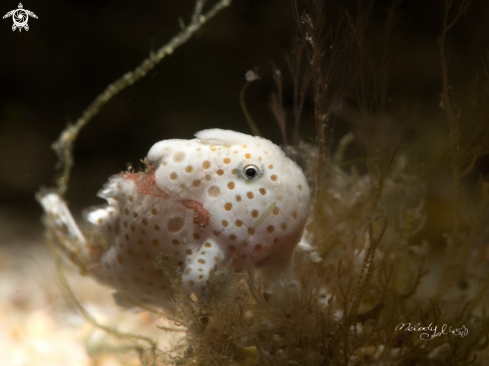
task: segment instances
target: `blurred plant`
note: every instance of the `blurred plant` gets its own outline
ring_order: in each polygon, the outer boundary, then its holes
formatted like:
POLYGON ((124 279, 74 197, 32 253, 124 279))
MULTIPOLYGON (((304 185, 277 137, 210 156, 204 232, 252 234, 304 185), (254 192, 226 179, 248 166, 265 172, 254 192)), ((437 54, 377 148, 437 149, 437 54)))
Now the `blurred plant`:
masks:
POLYGON ((350 90, 353 79, 352 74, 348 74, 344 58, 350 49, 352 42, 344 30, 346 24, 344 12, 339 14, 337 23, 335 28, 331 27, 326 28, 326 15, 323 1, 304 0, 305 9, 300 15, 298 2, 294 0, 293 5, 294 14, 303 40, 307 46, 311 77, 314 105, 314 116, 318 146, 317 177, 315 197, 318 198, 320 187, 323 187, 324 177, 329 151, 332 145, 333 121, 335 114, 340 108, 345 97, 350 90))
MULTIPOLYGON (((292 146, 297 149, 299 145, 300 136, 299 133, 299 128, 307 92, 310 84, 312 74, 310 69, 304 59, 305 55, 305 44, 303 40, 296 36, 293 40, 292 51, 285 55, 289 73, 292 80, 293 88, 292 105, 293 125, 292 134, 293 138, 292 142, 292 146)), ((282 72, 276 67, 275 63, 272 63, 273 72, 273 78, 276 85, 277 91, 272 93, 269 105, 280 128, 282 136, 282 141, 284 145, 288 145, 287 140, 287 130, 286 126, 287 112, 284 105, 283 98, 283 91, 282 72)))
POLYGON ((248 70, 245 75, 245 82, 239 94, 240 107, 245 117, 247 123, 251 131, 253 136, 261 136, 260 132, 247 108, 244 97, 245 97, 245 93, 248 87, 252 82, 260 79, 259 75, 253 70, 248 70))

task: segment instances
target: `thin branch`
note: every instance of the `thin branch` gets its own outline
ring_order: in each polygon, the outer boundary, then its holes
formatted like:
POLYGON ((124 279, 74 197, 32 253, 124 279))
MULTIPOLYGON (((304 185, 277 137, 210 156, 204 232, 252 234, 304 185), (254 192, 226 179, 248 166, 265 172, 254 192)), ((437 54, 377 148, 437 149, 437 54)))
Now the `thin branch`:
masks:
POLYGON ((74 125, 69 125, 61 134, 59 138, 52 146, 58 156, 58 160, 61 167, 61 173, 56 182, 56 189, 58 194, 63 196, 67 190, 71 169, 73 165, 73 148, 77 137, 82 128, 92 119, 93 119, 104 105, 117 94, 143 77, 161 61, 166 56, 172 54, 174 50, 183 44, 191 38, 193 34, 197 31, 220 11, 231 4, 231 0, 221 0, 216 4, 206 13, 202 13, 203 7, 206 0, 197 0, 195 5, 190 24, 156 52, 151 54, 149 58, 145 59, 136 69, 127 73, 106 88, 104 92, 97 97, 84 111, 81 116, 74 125))
POLYGON ((445 43, 449 31, 456 23, 465 12, 470 4, 468 0, 462 0, 459 5, 455 15, 451 20, 449 14, 455 0, 445 0, 445 5, 443 17, 443 25, 442 32, 438 40, 441 65, 442 79, 442 91, 441 98, 446 114, 449 126, 450 148, 454 189, 454 200, 453 204, 454 208, 454 228, 457 235, 460 228, 461 220, 461 199, 460 164, 459 122, 461 111, 455 105, 450 95, 450 91, 448 71, 448 66, 445 43))
POLYGON ((343 56, 350 47, 350 40, 346 38, 344 28, 344 13, 340 13, 335 27, 324 28, 327 20, 323 2, 308 0, 306 4, 306 11, 300 16, 297 1, 293 1, 293 12, 300 29, 302 38, 307 46, 310 66, 312 75, 314 110, 314 117, 317 136, 318 149, 315 197, 318 197, 323 186, 332 138, 332 125, 333 116, 350 88, 350 84, 340 79, 345 76, 344 69, 343 56))
POLYGON ((293 49, 290 55, 286 53, 286 60, 293 83, 293 116, 294 120, 293 135, 293 145, 297 148, 299 141, 299 127, 307 91, 311 80, 312 74, 311 69, 307 65, 303 71, 302 68, 302 60, 304 56, 304 48, 305 46, 304 41, 296 37, 293 42, 293 49))
POLYGON ((99 323, 90 312, 85 309, 73 292, 64 273, 61 258, 58 252, 54 251, 55 259, 55 263, 59 281, 62 288, 72 301, 75 306, 84 318, 93 326, 119 339, 127 339, 135 344, 131 347, 132 349, 139 350, 141 346, 136 341, 140 341, 146 342, 151 347, 156 347, 157 344, 151 338, 135 334, 121 332, 111 327, 99 323))
POLYGON ((378 235, 374 235, 374 231, 372 222, 369 222, 368 227, 368 233, 370 242, 358 280, 356 291, 353 302, 348 313, 348 319, 353 319, 357 316, 359 307, 362 299, 370 283, 373 273, 376 268, 374 260, 375 254, 387 227, 387 220, 385 220, 381 229, 378 235))
POLYGON ((281 73, 279 69, 272 62, 273 72, 273 78, 277 87, 277 91, 271 94, 271 99, 269 105, 279 126, 282 136, 282 141, 284 145, 287 145, 286 122, 286 111, 283 104, 283 86, 281 73))
POLYGON ((246 105, 245 98, 245 93, 249 85, 254 81, 259 79, 258 73, 257 75, 253 70, 248 70, 245 75, 245 82, 242 87, 239 94, 239 100, 241 109, 244 115, 248 125, 251 131, 254 136, 262 136, 248 109, 246 105))

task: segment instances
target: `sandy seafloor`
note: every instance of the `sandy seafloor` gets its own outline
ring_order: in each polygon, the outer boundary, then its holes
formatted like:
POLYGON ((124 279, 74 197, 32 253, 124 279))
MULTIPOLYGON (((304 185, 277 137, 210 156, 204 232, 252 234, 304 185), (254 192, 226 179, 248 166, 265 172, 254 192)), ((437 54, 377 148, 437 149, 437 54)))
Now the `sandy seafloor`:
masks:
MULTIPOLYGON (((35 234, 23 235, 22 230, 28 232, 27 222, 20 222, 0 212, 0 325, 0 366, 68 366, 96 365, 98 366, 137 365, 141 364, 135 352, 116 349, 121 344, 112 337, 90 325, 80 314, 69 297, 65 294, 59 284, 53 256, 47 245, 43 242, 41 230, 36 230, 35 234), (113 351, 108 352, 103 350, 111 347, 113 351)), ((133 312, 117 307, 112 298, 112 290, 97 284, 92 278, 80 276, 71 265, 64 265, 65 271, 68 281, 84 307, 102 323, 114 327, 122 331, 129 331, 150 337, 158 342, 159 348, 166 349, 176 344, 184 333, 170 333, 156 328, 156 324, 174 328, 176 327, 157 316, 147 312, 133 312)))

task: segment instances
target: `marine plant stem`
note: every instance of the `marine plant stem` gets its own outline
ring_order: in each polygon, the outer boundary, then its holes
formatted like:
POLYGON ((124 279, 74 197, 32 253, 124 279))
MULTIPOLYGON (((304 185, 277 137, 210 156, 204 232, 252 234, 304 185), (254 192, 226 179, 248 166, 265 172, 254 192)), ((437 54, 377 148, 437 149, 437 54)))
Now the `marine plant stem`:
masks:
POLYGON ((71 170, 73 163, 73 151, 74 143, 80 131, 89 121, 93 119, 104 105, 112 98, 127 87, 143 77, 161 61, 166 56, 172 54, 175 49, 183 44, 191 38, 193 34, 197 31, 220 11, 231 4, 232 0, 219 0, 207 13, 202 13, 206 0, 196 0, 190 24, 185 27, 166 44, 156 51, 151 53, 149 57, 133 70, 125 74, 109 86, 85 109, 80 118, 72 125, 68 125, 62 132, 57 141, 53 143, 52 147, 56 152, 61 170, 59 177, 55 181, 57 194, 64 196, 68 186, 71 170))
MULTIPOLYGON (((459 122, 461 114, 461 110, 455 106, 453 99, 450 94, 448 67, 445 42, 448 34, 451 29, 465 12, 470 3, 466 0, 462 0, 459 4, 454 16, 450 18, 450 11, 455 0, 445 0, 444 5, 442 33, 438 39, 439 51, 440 55, 442 90, 441 97, 442 106, 445 110, 448 124, 449 136, 449 147, 451 158, 451 162, 453 186, 452 213, 453 211, 453 237, 447 236, 447 242, 446 257, 444 267, 445 276, 442 280, 445 286, 447 286, 458 279, 465 264, 458 260, 454 263, 453 258, 462 259, 457 256, 455 249, 457 245, 454 241, 462 237, 461 229, 463 212, 462 207, 463 200, 462 199, 460 165, 461 161, 461 148, 459 138, 459 122)), ((445 287, 440 286, 438 291, 438 295, 444 291, 445 287)))
POLYGON ((460 155, 459 128, 459 123, 461 112, 454 104, 450 95, 450 91, 448 71, 448 65, 446 53, 445 42, 449 31, 458 21, 465 12, 470 3, 466 0, 462 0, 453 19, 449 19, 449 14, 453 4, 454 0, 445 0, 445 4, 443 16, 443 23, 442 32, 438 40, 439 51, 440 55, 442 80, 442 89, 441 100, 446 113, 449 129, 450 150, 451 158, 452 172, 454 188, 454 197, 453 201, 454 211, 454 226, 456 234, 459 234, 461 219, 461 203, 462 199, 461 195, 460 155))
POLYGON ((247 80, 240 91, 239 96, 239 100, 241 109, 244 115, 248 125, 249 126, 251 131, 254 136, 261 136, 261 134, 249 111, 247 107, 244 99, 246 90, 251 83, 252 81, 247 80))

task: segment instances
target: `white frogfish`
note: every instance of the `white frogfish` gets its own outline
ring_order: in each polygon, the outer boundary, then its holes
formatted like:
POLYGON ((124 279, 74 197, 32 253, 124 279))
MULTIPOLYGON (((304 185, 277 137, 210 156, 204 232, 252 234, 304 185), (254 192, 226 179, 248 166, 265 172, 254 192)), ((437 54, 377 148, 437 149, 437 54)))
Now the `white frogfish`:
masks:
POLYGON ((277 146, 266 139, 228 130, 211 129, 198 132, 193 140, 172 139, 158 142, 150 150, 146 159, 147 170, 139 173, 128 172, 112 176, 98 195, 108 201, 106 206, 89 210, 86 214, 89 228, 79 229, 61 197, 54 193, 47 192, 39 198, 47 214, 45 222, 71 257, 77 252, 75 262, 100 281, 116 289, 123 296, 140 301, 166 306, 173 293, 169 280, 155 264, 156 258, 162 254, 167 258, 166 262, 181 274, 185 288, 198 296, 206 296, 209 290, 209 276, 218 263, 232 258, 235 270, 241 270, 248 261, 269 274, 278 274, 290 265, 294 248, 301 239, 310 206, 310 191, 302 170, 277 146), (96 245, 89 239, 102 238, 96 245))

